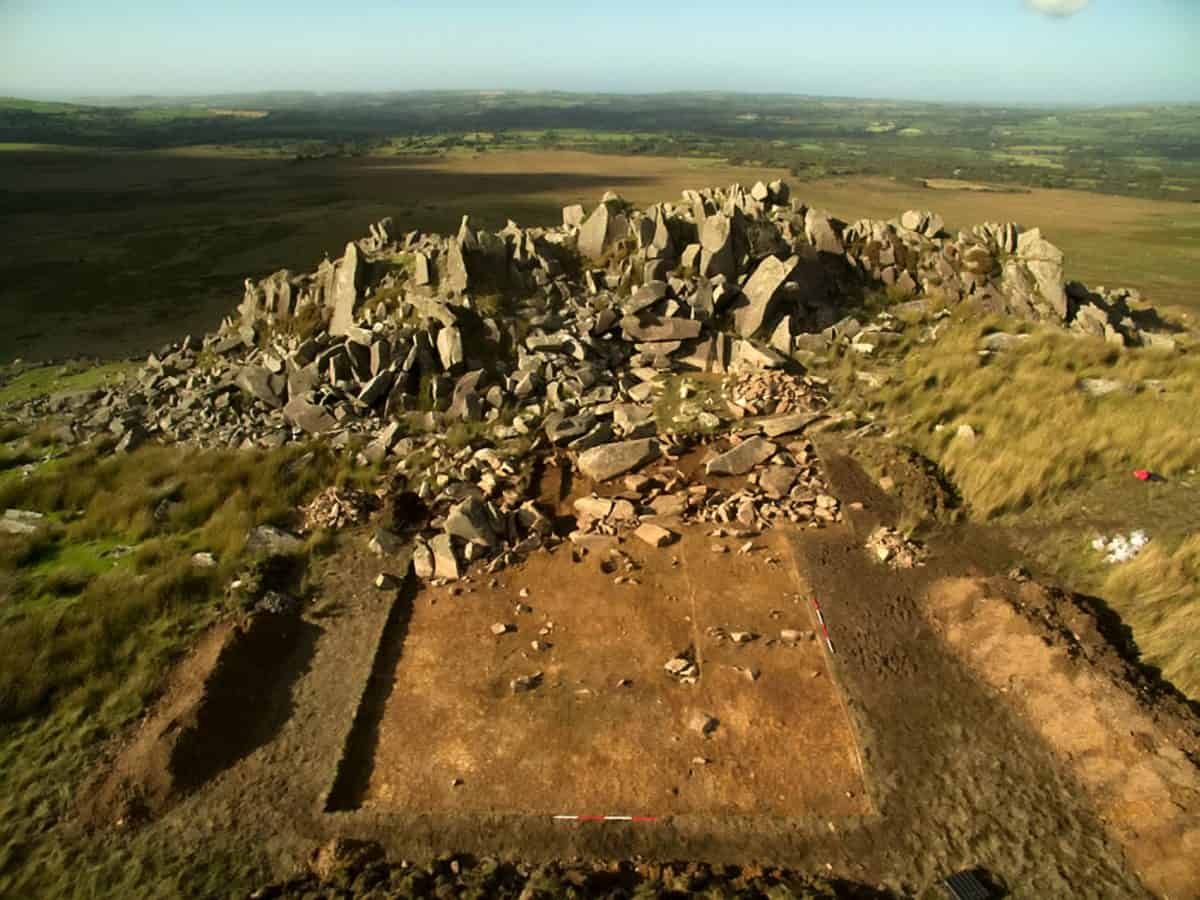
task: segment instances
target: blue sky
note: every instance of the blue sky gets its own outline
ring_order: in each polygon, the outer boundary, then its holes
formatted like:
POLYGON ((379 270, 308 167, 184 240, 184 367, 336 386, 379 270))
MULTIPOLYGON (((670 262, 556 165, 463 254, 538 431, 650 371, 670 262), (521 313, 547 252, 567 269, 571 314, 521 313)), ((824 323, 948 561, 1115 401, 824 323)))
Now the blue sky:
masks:
POLYGON ((265 90, 548 89, 628 92, 727 90, 981 102, 1111 103, 1200 101, 1200 0, 849 0, 663 3, 590 0, 412 3, 399 0, 356 0, 344 4, 293 0, 0 0, 0 94, 53 99, 103 95, 208 93, 265 90))

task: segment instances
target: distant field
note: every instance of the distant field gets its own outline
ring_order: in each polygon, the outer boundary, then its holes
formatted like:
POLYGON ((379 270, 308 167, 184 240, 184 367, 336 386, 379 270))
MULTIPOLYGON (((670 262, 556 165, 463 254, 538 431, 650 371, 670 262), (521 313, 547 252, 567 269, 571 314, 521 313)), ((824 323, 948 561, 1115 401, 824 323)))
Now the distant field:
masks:
POLYGON ((338 157, 298 161, 251 148, 198 147, 159 151, 84 151, 9 149, 0 172, 0 277, 6 301, 0 306, 0 360, 136 354, 183 333, 210 329, 240 301, 242 279, 286 267, 303 272, 314 268, 325 251, 336 257, 347 240, 365 234, 368 223, 391 214, 401 228, 449 231, 469 212, 480 226, 500 228, 509 217, 522 224, 553 224, 566 203, 594 204, 605 190, 615 189, 639 204, 677 198, 684 188, 789 177, 797 196, 849 220, 861 216, 890 217, 909 207, 933 207, 955 228, 986 220, 1012 220, 1040 227, 1067 252, 1068 275, 1090 283, 1139 287, 1155 304, 1200 307, 1200 205, 1059 190, 1001 193, 926 188, 913 181, 861 176, 801 181, 780 169, 731 165, 713 158, 601 154, 554 150, 472 152, 464 148, 432 156, 398 155, 338 157))
POLYGON ((1200 200, 1200 116, 1196 106, 1166 105, 1117 108, 986 106, 772 94, 705 92, 635 95, 540 92, 425 91, 358 94, 265 93, 183 98, 139 97, 88 104, 45 103, 0 97, 0 141, 57 143, 87 147, 158 149, 211 145, 251 148, 290 157, 427 154, 457 148, 498 150, 559 149, 669 157, 713 157, 785 168, 805 177, 864 175, 959 179, 1033 187, 1090 190, 1130 196, 1200 200))
POLYGON ((10 152, 0 170, 0 195, 7 213, 0 220, 0 277, 6 301, 0 306, 0 361, 90 355, 105 357, 141 352, 186 333, 212 329, 240 301, 243 278, 262 276, 284 266, 302 272, 314 269, 325 251, 336 258, 348 240, 365 235, 369 223, 391 214, 400 227, 444 231, 455 229, 466 212, 482 227, 501 228, 509 218, 528 225, 561 222, 561 205, 576 202, 595 204, 606 189, 616 190, 641 203, 676 197, 683 188, 778 177, 787 173, 726 165, 720 161, 640 158, 538 151, 476 157, 464 152, 437 158, 358 157, 297 161, 218 153, 211 152, 10 152))

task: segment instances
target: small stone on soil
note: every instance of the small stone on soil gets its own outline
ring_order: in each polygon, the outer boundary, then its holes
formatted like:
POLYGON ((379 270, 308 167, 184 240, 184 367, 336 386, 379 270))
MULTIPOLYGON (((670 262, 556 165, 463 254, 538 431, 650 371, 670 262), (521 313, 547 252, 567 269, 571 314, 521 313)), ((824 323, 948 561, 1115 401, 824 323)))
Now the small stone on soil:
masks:
POLYGON ((660 548, 672 543, 676 536, 672 531, 652 523, 643 523, 634 533, 635 537, 654 548, 660 548))
POLYGON ((513 694, 518 694, 531 691, 540 686, 543 675, 540 671, 527 676, 520 676, 510 681, 510 688, 513 694))

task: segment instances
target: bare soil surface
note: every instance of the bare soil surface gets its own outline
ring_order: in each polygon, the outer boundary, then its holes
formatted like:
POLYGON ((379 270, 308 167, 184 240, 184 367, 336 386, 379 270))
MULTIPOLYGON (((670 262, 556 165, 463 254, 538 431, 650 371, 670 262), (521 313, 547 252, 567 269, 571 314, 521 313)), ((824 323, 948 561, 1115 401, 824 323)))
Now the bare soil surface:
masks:
POLYGON ((193 652, 175 668, 163 698, 117 754, 102 781, 83 790, 82 814, 93 825, 122 825, 161 814, 172 804, 271 740, 292 714, 291 689, 311 654, 318 629, 294 616, 266 615, 241 623, 223 622, 207 632, 193 652))
MULTIPOLYGON (((334 837, 378 840, 393 859, 430 860, 449 852, 529 860, 691 859, 719 865, 769 863, 913 895, 951 872, 980 866, 1017 897, 1196 897, 1200 887, 1194 863, 1197 720, 1195 712, 1112 650, 1106 624, 1082 604, 996 577, 1015 561, 993 532, 962 524, 930 535, 927 566, 899 571, 876 563, 862 547, 868 533, 899 515, 904 498, 888 496, 833 442, 822 448, 824 467, 849 521, 826 528, 775 532, 739 556, 740 544, 685 527, 680 542, 657 550, 628 539, 620 546, 634 566, 605 572, 600 549, 576 561, 567 545, 495 576, 478 575, 452 586, 386 595, 371 584, 388 563, 365 552, 365 534, 345 533, 340 553, 326 562, 312 650, 287 694, 288 716, 272 734, 141 827, 157 841, 198 842, 233 833, 280 879, 300 870, 313 847, 334 837), (814 630, 811 599, 819 599, 832 636, 832 657, 816 641, 778 642, 781 629, 814 630), (685 649, 693 653, 701 674, 694 686, 671 681, 662 664, 685 649), (646 822, 560 822, 553 814, 653 816, 646 822), (689 727, 696 711, 718 720, 707 739, 689 727), (716 628, 760 635, 743 645, 714 637, 716 628), (514 695, 511 680, 538 672, 540 687, 514 695), (516 631, 492 635, 494 623, 512 624, 516 631)), ((540 482, 548 507, 561 510, 584 488, 551 465, 540 482)))
POLYGON ((384 717, 364 808, 404 811, 449 810, 539 814, 628 814, 660 817, 682 814, 840 817, 868 813, 852 733, 817 640, 780 641, 781 628, 812 632, 811 615, 781 535, 756 541, 753 553, 737 554, 737 541, 709 539, 702 528, 688 527, 677 544, 661 549, 626 540, 621 557, 597 552, 579 558, 568 544, 501 575, 496 586, 444 587, 424 593, 415 609, 384 717), (700 672, 695 684, 684 683, 664 671, 665 662, 684 653, 700 672), (541 672, 540 687, 514 695, 511 681, 541 672), (711 734, 701 734, 692 721, 701 715, 716 719, 711 734), (755 635, 739 644, 725 634, 755 635), (493 635, 493 624, 508 625, 506 634, 493 635), (614 577, 628 577, 638 582, 614 585, 614 577), (714 553, 713 543, 734 552, 714 553))
POLYGON ((1055 753, 1065 759, 1147 886, 1164 897, 1196 897, 1200 878, 1200 774, 1193 762, 1200 750, 1200 736, 1193 721, 1168 702, 1149 705, 1124 676, 1122 661, 1114 655, 1090 653, 1073 629, 1095 628, 1078 610, 1033 584, 1016 585, 1005 579, 963 579, 942 580, 931 589, 925 611, 951 646, 987 684, 1024 715, 1055 753))

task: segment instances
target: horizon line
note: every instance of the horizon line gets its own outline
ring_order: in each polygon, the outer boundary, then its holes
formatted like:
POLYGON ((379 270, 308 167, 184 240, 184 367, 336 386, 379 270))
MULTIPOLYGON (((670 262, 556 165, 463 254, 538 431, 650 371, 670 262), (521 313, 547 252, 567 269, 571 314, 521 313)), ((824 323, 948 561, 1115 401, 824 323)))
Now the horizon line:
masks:
POLYGON ((644 91, 538 89, 530 88, 478 87, 474 88, 407 88, 350 89, 276 88, 271 89, 199 92, 127 93, 59 93, 40 95, 0 94, 0 99, 85 106, 101 106, 107 103, 120 106, 135 106, 137 102, 188 101, 198 102, 218 98, 265 98, 275 95, 316 98, 406 96, 443 94, 480 96, 499 95, 635 98, 675 97, 786 98, 814 101, 842 101, 915 104, 946 107, 1005 108, 1123 109, 1145 107, 1181 107, 1200 106, 1200 96, 1191 100, 1166 100, 1146 99, 1117 103, 1050 100, 1043 101, 1023 100, 936 100, 911 97, 820 94, 778 91, 710 89, 644 91))

